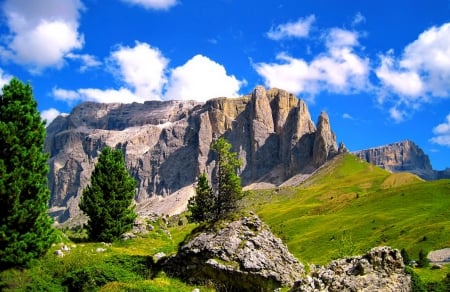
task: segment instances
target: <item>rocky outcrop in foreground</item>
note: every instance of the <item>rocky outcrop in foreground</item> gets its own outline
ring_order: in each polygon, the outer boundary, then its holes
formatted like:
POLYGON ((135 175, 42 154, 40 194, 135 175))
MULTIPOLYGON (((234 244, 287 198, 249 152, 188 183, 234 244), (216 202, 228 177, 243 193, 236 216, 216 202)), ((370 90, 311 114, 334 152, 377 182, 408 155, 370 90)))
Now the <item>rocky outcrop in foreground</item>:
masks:
MULTIPOLYGON (((306 104, 295 96, 280 89, 266 89, 258 85, 251 94, 237 98, 216 98, 203 103, 188 101, 149 101, 142 104, 103 104, 88 102, 75 107, 70 115, 57 117, 47 128, 46 151, 50 153, 49 187, 51 191, 51 215, 61 223, 80 215, 78 205, 83 188, 88 184, 100 151, 105 146, 122 149, 129 172, 137 181, 135 201, 141 206, 157 206, 160 198, 169 197, 192 186, 199 174, 204 171, 210 176, 215 167, 215 156, 210 150, 211 141, 222 136, 228 139, 242 161, 240 175, 244 186, 261 183, 274 186, 297 174, 310 174, 338 152, 334 134, 331 129, 328 116, 322 112, 316 125, 312 120, 306 104)), ((174 198, 174 210, 185 207, 188 198, 182 193, 179 200, 174 198)))
POLYGON ((181 245, 177 255, 169 259, 165 266, 166 273, 179 277, 189 282, 198 283, 208 283, 213 282, 218 290, 227 291, 271 291, 282 286, 292 286, 294 282, 304 276, 304 267, 293 256, 282 242, 271 233, 269 229, 255 214, 230 223, 218 230, 211 229, 203 230, 181 245))
POLYGON ((370 163, 390 171, 393 172, 411 172, 426 180, 430 180, 450 177, 450 169, 439 171, 433 170, 429 158, 420 147, 410 140, 403 141, 386 145, 363 150, 353 152, 354 155, 370 163))
POLYGON ((411 291, 411 281, 410 276, 405 273, 405 268, 402 257, 399 251, 388 247, 376 247, 364 255, 360 256, 336 260, 332 262, 327 266, 318 268, 312 271, 309 276, 295 283, 294 287, 289 291, 294 292, 300 291, 304 292, 323 291, 389 291, 404 292, 411 291))

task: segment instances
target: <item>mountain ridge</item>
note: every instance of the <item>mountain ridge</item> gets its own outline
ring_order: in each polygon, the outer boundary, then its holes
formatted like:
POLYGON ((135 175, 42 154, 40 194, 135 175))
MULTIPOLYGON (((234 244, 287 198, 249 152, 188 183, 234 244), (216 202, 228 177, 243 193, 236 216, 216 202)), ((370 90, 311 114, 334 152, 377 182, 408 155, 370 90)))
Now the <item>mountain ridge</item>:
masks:
POLYGON ((243 163, 239 174, 244 186, 258 181, 276 185, 299 173, 309 174, 339 152, 327 113, 322 113, 316 124, 312 121, 306 102, 281 89, 267 89, 258 85, 251 94, 236 98, 215 98, 203 103, 191 101, 152 101, 141 104, 108 104, 84 103, 76 107, 70 115, 58 117, 48 126, 45 148, 50 154, 49 186, 52 194, 50 205, 53 215, 60 223, 79 215, 78 203, 83 189, 88 183, 100 150, 106 146, 123 149, 128 169, 138 182, 136 198, 137 203, 145 203, 149 199, 161 200, 194 183, 199 174, 204 171, 210 176, 215 167, 215 158, 209 147, 212 141, 221 136, 227 138, 243 163))

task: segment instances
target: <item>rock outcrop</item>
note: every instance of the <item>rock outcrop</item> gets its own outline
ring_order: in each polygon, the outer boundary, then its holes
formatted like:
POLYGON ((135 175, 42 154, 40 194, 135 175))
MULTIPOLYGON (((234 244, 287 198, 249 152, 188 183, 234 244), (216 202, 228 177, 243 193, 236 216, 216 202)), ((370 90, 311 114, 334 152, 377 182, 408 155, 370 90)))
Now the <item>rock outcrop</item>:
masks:
POLYGON ((221 228, 214 227, 201 231, 181 245, 177 254, 167 260, 164 265, 166 273, 194 283, 208 283, 213 282, 219 291, 270 291, 283 286, 292 286, 294 282, 304 276, 304 267, 291 255, 282 241, 274 236, 266 225, 255 215, 251 215, 230 223, 221 228))
POLYGON ((429 158, 420 147, 410 140, 403 141, 373 148, 353 152, 353 154, 357 156, 363 160, 392 172, 410 172, 415 174, 424 179, 429 180, 450 177, 450 176, 448 171, 439 171, 433 170, 429 158))
MULTIPOLYGON (((277 185, 298 173, 309 174, 337 153, 336 141, 326 114, 320 115, 317 126, 312 122, 307 106, 302 100, 283 90, 258 87, 251 94, 237 98, 216 98, 203 103, 188 101, 149 101, 142 104, 101 104, 89 102, 78 105, 70 115, 57 117, 47 128, 46 150, 50 153, 49 186, 51 190, 51 213, 60 223, 79 215, 78 204, 83 188, 87 185, 101 149, 106 146, 123 149, 128 170, 137 179, 136 201, 138 206, 155 206, 161 198, 190 188, 203 170, 210 176, 215 166, 214 156, 210 151, 210 143, 221 135, 229 140, 242 162, 240 174, 244 186, 259 182, 277 185)), ((188 198, 182 195, 180 200, 166 200, 185 204, 188 198)), ((176 211, 181 208, 164 208, 176 211)))
POLYGON ((410 276, 405 273, 405 268, 402 257, 399 251, 386 247, 376 247, 364 255, 360 256, 342 259, 334 261, 325 267, 316 268, 311 272, 309 276, 297 282, 291 290, 293 292, 302 291, 302 292, 325 291, 335 292, 346 291, 393 291, 404 292, 411 291, 411 281, 410 276))

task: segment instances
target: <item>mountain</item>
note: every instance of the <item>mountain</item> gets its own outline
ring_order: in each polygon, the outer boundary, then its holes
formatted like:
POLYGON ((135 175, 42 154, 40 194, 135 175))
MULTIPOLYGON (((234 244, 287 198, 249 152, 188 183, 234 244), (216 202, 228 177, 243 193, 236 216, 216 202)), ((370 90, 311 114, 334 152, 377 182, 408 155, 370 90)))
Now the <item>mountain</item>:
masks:
POLYGON ((258 85, 251 94, 237 98, 216 98, 203 103, 188 101, 149 101, 142 104, 103 104, 88 102, 75 107, 70 115, 57 117, 48 127, 45 148, 50 154, 49 186, 51 190, 50 213, 60 222, 77 217, 79 213, 78 204, 83 189, 88 183, 101 149, 106 146, 123 149, 128 170, 137 180, 136 203, 143 209, 150 207, 157 208, 161 201, 168 200, 169 209, 161 209, 160 213, 172 213, 176 206, 186 206, 187 199, 192 193, 192 186, 199 174, 204 170, 209 176, 215 167, 215 158, 210 149, 211 142, 222 135, 229 140, 243 163, 239 172, 244 186, 277 185, 297 174, 310 174, 339 152, 327 113, 321 114, 316 125, 312 122, 309 111, 304 101, 283 90, 277 89, 268 90, 258 85))
POLYGON ((410 140, 403 141, 373 148, 352 152, 358 157, 370 163, 390 171, 393 172, 410 172, 415 174, 426 180, 430 180, 450 177, 450 169, 443 171, 439 171, 433 170, 429 158, 420 147, 410 140))

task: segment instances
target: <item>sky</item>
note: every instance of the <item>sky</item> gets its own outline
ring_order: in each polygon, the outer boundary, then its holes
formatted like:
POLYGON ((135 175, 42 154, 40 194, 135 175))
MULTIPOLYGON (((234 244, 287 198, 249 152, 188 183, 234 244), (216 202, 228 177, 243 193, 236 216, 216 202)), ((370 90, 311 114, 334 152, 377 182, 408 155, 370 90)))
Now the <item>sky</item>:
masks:
POLYGON ((410 139, 420 146, 430 158, 434 169, 443 169, 450 166, 450 0, 377 0, 294 0, 288 1, 220 0, 4 0, 0 2, 0 87, 14 77, 31 83, 41 116, 49 122, 60 114, 66 114, 83 101, 110 102, 143 102, 147 100, 195 100, 202 101, 219 96, 236 97, 251 93, 257 85, 284 89, 305 100, 315 122, 322 111, 326 111, 337 138, 353 151, 410 139))

